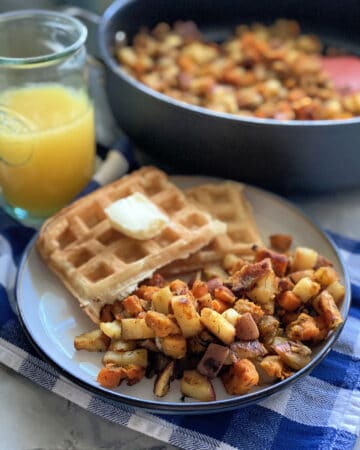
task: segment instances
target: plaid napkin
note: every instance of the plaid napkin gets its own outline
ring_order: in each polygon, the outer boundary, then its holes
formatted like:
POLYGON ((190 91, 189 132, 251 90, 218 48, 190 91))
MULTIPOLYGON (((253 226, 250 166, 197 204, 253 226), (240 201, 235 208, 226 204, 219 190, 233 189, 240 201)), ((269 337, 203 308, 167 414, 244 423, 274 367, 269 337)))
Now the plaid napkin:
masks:
MULTIPOLYGON (((154 415, 140 411, 86 391, 60 375, 55 369, 40 358, 28 342, 15 314, 13 291, 17 269, 23 250, 36 230, 21 225, 7 216, 0 209, 0 362, 11 368, 39 385, 104 418, 184 449, 271 449, 277 450, 286 449, 353 449, 360 430, 360 242, 331 233, 350 271, 353 299, 349 317, 336 345, 326 358, 308 375, 281 392, 256 404, 229 412, 197 416, 167 415, 154 415)), ((117 162, 114 158, 110 168, 103 167, 88 188, 93 188, 126 170, 128 166, 122 157, 117 162)))

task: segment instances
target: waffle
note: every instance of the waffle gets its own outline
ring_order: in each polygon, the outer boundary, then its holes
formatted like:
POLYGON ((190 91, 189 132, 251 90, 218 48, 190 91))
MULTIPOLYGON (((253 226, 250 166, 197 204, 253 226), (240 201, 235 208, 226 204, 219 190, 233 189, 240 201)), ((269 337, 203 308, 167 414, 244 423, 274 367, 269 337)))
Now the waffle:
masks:
POLYGON ((98 322, 101 309, 104 304, 112 302, 127 295, 144 279, 150 277, 155 270, 179 258, 185 258, 209 243, 218 233, 223 233, 226 227, 222 222, 212 219, 210 215, 197 209, 176 186, 172 184, 164 173, 154 167, 145 167, 76 201, 45 222, 41 229, 37 243, 37 248, 42 257, 69 290, 79 300, 80 305, 94 322, 98 322), (144 241, 140 241, 126 236, 112 227, 104 212, 104 208, 113 202, 135 192, 141 192, 169 216, 170 221, 160 235, 144 241))
POLYGON ((162 273, 167 276, 182 273, 199 270, 207 264, 217 262, 223 258, 225 254, 230 253, 240 256, 245 257, 253 254, 252 246, 255 244, 262 244, 261 238, 255 221, 252 213, 252 209, 243 192, 244 188, 243 184, 232 182, 226 182, 219 184, 208 184, 194 187, 185 192, 187 198, 199 209, 210 213, 213 217, 222 221, 227 224, 227 232, 214 238, 208 245, 185 260, 179 260, 172 263, 162 269, 162 273))

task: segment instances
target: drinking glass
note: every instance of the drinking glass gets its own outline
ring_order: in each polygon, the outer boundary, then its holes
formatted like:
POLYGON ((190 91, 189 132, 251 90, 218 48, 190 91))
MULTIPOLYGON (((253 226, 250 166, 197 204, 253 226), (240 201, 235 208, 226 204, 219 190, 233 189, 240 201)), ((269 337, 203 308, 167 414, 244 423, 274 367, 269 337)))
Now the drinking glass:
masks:
POLYGON ((95 156, 95 139, 93 106, 88 94, 86 79, 86 51, 85 44, 87 33, 85 26, 75 18, 57 12, 34 10, 25 10, 0 14, 0 182, 3 206, 8 213, 19 220, 41 221, 68 203, 88 182, 92 176, 95 156))

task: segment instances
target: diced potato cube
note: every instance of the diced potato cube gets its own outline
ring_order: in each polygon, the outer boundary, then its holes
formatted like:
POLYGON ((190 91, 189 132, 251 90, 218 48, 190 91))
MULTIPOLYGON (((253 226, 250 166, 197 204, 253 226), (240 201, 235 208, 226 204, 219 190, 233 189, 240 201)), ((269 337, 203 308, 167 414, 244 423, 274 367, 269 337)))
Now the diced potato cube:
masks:
POLYGON ((154 311, 148 311, 145 316, 145 320, 148 326, 154 330, 156 336, 161 337, 165 337, 169 335, 173 335, 180 334, 180 329, 176 323, 167 316, 161 313, 154 311))
POLYGON ((292 271, 300 271, 304 270, 311 269, 315 266, 318 256, 318 254, 315 250, 305 247, 297 247, 294 256, 292 264, 292 271))
POLYGON ((169 314, 169 306, 171 302, 173 295, 168 285, 167 287, 162 288, 156 292, 152 295, 152 304, 155 311, 165 314, 169 314))
POLYGON ((118 366, 125 367, 132 365, 137 365, 143 367, 147 367, 148 363, 148 353, 146 349, 134 349, 136 350, 120 352, 108 351, 105 354, 103 358, 103 364, 105 365, 110 363, 114 364, 118 366))
POLYGON ((266 313, 273 314, 274 310, 274 300, 278 286, 278 282, 274 272, 270 271, 261 277, 257 282, 255 286, 252 290, 248 292, 248 297, 252 300, 260 304, 266 313))
POLYGON ((158 397, 164 397, 168 392, 170 388, 170 384, 174 376, 174 371, 175 365, 174 361, 171 361, 162 371, 157 377, 155 381, 154 388, 154 394, 158 397))
POLYGON ((127 340, 146 339, 155 337, 155 333, 153 329, 149 327, 146 323, 145 318, 127 318, 122 320, 121 324, 122 326, 122 339, 127 340))
POLYGON ((175 359, 180 359, 186 357, 186 340, 184 336, 179 335, 177 336, 168 336, 164 338, 160 339, 160 343, 162 350, 164 354, 171 357, 175 359))
POLYGON ((238 312, 234 309, 232 308, 230 308, 228 309, 222 313, 222 316, 230 323, 234 326, 236 325, 237 321, 240 316, 238 312))
POLYGON ((345 292, 345 287, 338 281, 334 281, 327 287, 327 291, 331 294, 336 304, 340 304, 338 303, 344 298, 345 292))
POLYGON ((232 293, 230 289, 225 286, 220 286, 222 287, 216 288, 214 290, 214 294, 215 298, 229 304, 233 304, 235 302, 236 298, 234 294, 232 293))
POLYGON ((180 381, 180 388, 182 393, 187 396, 202 401, 212 401, 216 399, 215 392, 211 382, 204 376, 195 370, 185 370, 183 376, 180 381))
POLYGON ((221 377, 225 388, 228 394, 233 395, 239 395, 244 394, 248 392, 255 386, 259 383, 259 375, 254 364, 250 360, 246 359, 241 359, 235 363, 229 370, 230 371, 224 373, 221 377))
POLYGON ((116 320, 115 321, 109 322, 100 322, 99 326, 103 333, 112 339, 120 339, 121 337, 122 330, 121 326, 121 322, 120 322, 116 320))
POLYGON ((92 352, 101 352, 106 351, 110 343, 110 338, 103 333, 99 328, 90 332, 84 333, 80 335, 75 337, 74 341, 74 345, 76 350, 86 350, 92 352))
POLYGON ((197 335, 203 328, 201 323, 199 314, 198 314, 192 301, 186 296, 180 296, 182 295, 173 297, 171 302, 175 318, 183 334, 186 338, 197 335))
POLYGON ((282 234, 274 234, 269 237, 271 247, 275 249, 277 251, 284 252, 288 251, 291 246, 292 242, 292 238, 290 235, 282 234))
POLYGON ((325 288, 332 283, 338 280, 339 277, 337 273, 334 268, 330 267, 326 266, 328 267, 321 267, 317 269, 314 275, 314 280, 318 282, 323 287, 321 288, 325 288))
POLYGON ((117 352, 130 351, 135 349, 137 345, 135 341, 127 341, 119 340, 115 340, 113 341, 112 341, 109 347, 109 350, 117 352))
POLYGON ((308 277, 306 277, 299 280, 294 287, 292 292, 298 297, 300 298, 302 302, 306 302, 311 298, 315 296, 319 293, 320 289, 320 285, 317 283, 313 281, 308 277))
POLYGON ((221 341, 228 345, 230 345, 234 341, 235 335, 235 327, 227 320, 220 314, 213 310, 209 308, 203 308, 201 311, 201 321, 206 328, 211 332, 217 336, 221 341))
POLYGON ((265 357, 260 363, 260 367, 265 371, 268 376, 273 377, 279 378, 282 380, 292 375, 293 373, 285 364, 278 355, 271 355, 265 357))
POLYGON ((113 389, 120 385, 120 384, 122 380, 125 376, 122 368, 118 367, 103 367, 100 371, 97 377, 97 382, 102 386, 109 389, 113 389))
POLYGON ((296 272, 292 272, 289 276, 291 280, 293 283, 297 283, 300 279, 307 277, 312 278, 314 274, 314 270, 310 269, 306 270, 298 271, 296 272))
POLYGON ((236 302, 233 308, 240 314, 242 314, 248 312, 252 315, 256 323, 257 323, 261 320, 265 313, 264 312, 262 308, 254 303, 243 298, 239 298, 236 302))
POLYGON ((336 305, 334 299, 330 293, 326 290, 324 290, 313 300, 313 305, 316 310, 323 318, 328 329, 335 329, 344 322, 341 313, 336 305))

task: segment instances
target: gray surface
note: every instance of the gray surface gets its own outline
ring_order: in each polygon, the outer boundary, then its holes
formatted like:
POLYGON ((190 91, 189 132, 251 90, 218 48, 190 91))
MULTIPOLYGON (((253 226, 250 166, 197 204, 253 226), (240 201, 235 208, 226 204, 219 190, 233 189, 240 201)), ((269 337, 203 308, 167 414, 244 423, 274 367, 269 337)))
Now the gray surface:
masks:
POLYGON ((0 407, 0 450, 9 450, 119 450, 169 450, 175 448, 121 426, 106 421, 87 412, 67 401, 41 388, 19 375, 0 365, 0 398, 2 399, 0 407))
MULTIPOLYGON (((117 449, 136 450, 168 450, 176 448, 118 425, 106 421, 85 411, 65 400, 40 388, 26 379, 0 366, 0 425, 0 450, 91 450, 100 449, 113 450, 117 449)), ((324 227, 351 237, 360 239, 360 191, 355 192, 339 193, 333 196, 325 196, 313 198, 296 198, 298 204, 313 218, 324 227)), ((360 450, 360 444, 355 447, 360 450)))

